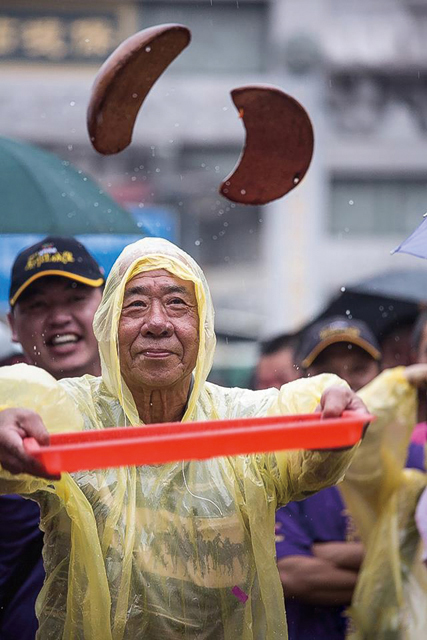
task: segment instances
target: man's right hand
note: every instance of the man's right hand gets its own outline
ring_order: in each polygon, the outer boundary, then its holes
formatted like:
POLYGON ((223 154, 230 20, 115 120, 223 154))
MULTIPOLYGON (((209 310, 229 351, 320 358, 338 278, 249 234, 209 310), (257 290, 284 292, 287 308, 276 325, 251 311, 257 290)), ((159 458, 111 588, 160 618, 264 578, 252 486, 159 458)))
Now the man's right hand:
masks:
POLYGON ((49 444, 49 435, 40 416, 36 413, 26 409, 13 408, 11 409, 6 409, 0 412, 0 463, 3 468, 13 474, 28 474, 49 479, 60 479, 59 475, 48 475, 39 462, 25 452, 23 441, 25 437, 34 437, 40 445, 44 446, 49 444))

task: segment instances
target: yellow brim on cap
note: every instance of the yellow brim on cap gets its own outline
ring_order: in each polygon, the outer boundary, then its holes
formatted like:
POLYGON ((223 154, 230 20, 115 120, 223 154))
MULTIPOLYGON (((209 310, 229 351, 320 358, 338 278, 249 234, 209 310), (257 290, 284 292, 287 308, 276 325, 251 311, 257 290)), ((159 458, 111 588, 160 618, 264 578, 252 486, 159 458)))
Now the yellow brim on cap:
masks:
POLYGON ((93 287, 100 287, 104 282, 104 278, 99 278, 95 280, 79 275, 73 274, 72 273, 60 270, 45 270, 33 275, 19 287, 15 294, 10 300, 11 307, 13 307, 19 297, 28 286, 41 277, 50 276, 61 276, 81 283, 93 287))
POLYGON ((347 334, 344 332, 325 339, 320 342, 316 346, 301 363, 301 367, 305 369, 309 367, 323 350, 332 344, 342 342, 353 344, 359 347, 370 355, 376 360, 381 360, 381 354, 377 349, 364 339, 356 336, 347 334))

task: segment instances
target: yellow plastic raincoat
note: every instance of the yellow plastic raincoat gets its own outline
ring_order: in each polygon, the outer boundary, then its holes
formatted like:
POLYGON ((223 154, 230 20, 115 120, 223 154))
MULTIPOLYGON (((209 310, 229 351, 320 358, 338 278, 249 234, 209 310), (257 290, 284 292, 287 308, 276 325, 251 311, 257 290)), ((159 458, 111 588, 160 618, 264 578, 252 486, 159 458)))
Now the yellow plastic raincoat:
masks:
MULTIPOLYGON (((0 473, 0 491, 28 496, 40 503, 45 537, 44 559, 47 577, 37 604, 40 640, 162 640, 182 638, 194 640, 279 640, 287 637, 282 588, 275 563, 274 516, 277 507, 339 481, 353 456, 353 450, 337 452, 296 451, 218 458, 205 461, 90 471, 63 475, 59 482, 0 473)), ((159 239, 144 239, 126 248, 112 268, 94 324, 102 361, 102 378, 86 377, 57 381, 38 369, 21 365, 0 369, 0 406, 22 406, 39 411, 49 430, 97 429, 141 423, 135 404, 121 376, 118 355, 117 332, 126 281, 145 270, 162 269, 194 283, 198 306, 200 342, 193 387, 183 421, 313 412, 324 389, 331 384, 345 384, 336 377, 326 375, 285 385, 281 390, 253 391, 223 388, 206 382, 214 352, 213 306, 203 272, 189 256, 170 243, 159 239)))
POLYGON ((366 548, 366 555, 360 571, 350 610, 352 621, 348 638, 352 640, 425 640, 427 636, 427 569, 422 565, 420 540, 415 521, 415 509, 421 492, 426 485, 426 474, 412 469, 404 469, 411 433, 416 421, 416 390, 405 379, 403 366, 384 372, 358 393, 372 413, 378 418, 370 427, 362 444, 358 450, 340 488, 366 548))

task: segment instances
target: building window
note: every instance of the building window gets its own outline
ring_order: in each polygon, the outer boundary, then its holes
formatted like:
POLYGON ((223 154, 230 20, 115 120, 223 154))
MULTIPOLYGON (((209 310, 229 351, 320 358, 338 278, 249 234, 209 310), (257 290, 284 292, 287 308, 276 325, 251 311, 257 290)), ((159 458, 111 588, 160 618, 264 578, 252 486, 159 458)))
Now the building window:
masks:
POLYGON ((334 235, 346 233, 350 235, 396 235, 410 233, 422 220, 422 216, 427 210, 427 176, 403 176, 361 177, 353 177, 335 176, 331 183, 331 197, 329 211, 329 231, 334 235))
POLYGON ((267 29, 268 7, 266 2, 213 2, 196 2, 176 0, 147 0, 141 4, 139 11, 139 28, 143 29, 150 26, 167 23, 182 23, 192 30, 192 41, 190 47, 173 63, 170 72, 213 72, 218 73, 241 72, 259 72, 264 70, 267 56, 267 29))

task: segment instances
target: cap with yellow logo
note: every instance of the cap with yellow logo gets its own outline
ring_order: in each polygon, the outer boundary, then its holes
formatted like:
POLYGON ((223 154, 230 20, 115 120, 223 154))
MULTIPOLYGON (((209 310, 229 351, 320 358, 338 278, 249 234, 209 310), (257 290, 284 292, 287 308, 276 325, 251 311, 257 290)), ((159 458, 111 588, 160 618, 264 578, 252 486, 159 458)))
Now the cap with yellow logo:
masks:
POLYGON ((295 358, 296 362, 304 369, 310 367, 316 359, 329 345, 340 342, 352 344, 359 347, 377 361, 381 359, 381 354, 379 345, 373 333, 367 324, 360 320, 350 319, 338 316, 321 320, 308 327, 303 333, 300 339, 295 358))
POLYGON ((9 297, 11 308, 15 305, 20 295, 36 280, 45 276, 62 276, 93 287, 98 287, 103 285, 105 279, 102 269, 83 245, 74 238, 49 236, 21 252, 16 258, 12 268, 9 297))

